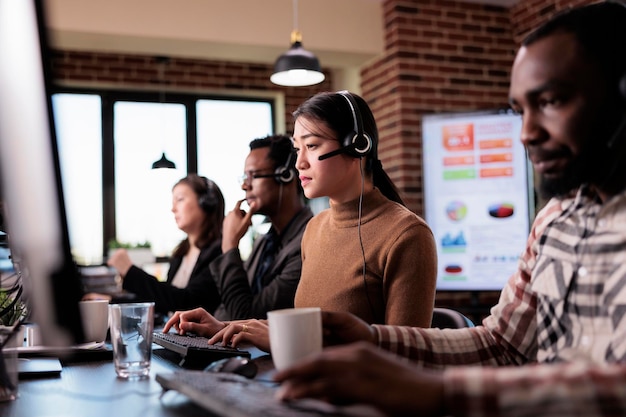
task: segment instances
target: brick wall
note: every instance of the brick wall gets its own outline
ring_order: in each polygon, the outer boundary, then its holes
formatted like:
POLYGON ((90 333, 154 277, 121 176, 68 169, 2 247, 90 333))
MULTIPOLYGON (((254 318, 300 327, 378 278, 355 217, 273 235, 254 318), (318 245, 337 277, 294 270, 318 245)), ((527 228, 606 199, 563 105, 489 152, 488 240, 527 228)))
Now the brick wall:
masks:
POLYGON ((516 44, 519 44, 525 35, 531 30, 558 12, 567 8, 597 2, 597 0, 522 0, 511 9, 511 19, 513 23, 513 30, 512 35, 516 44))
MULTIPOLYGON (((385 49, 383 54, 362 70, 362 95, 369 103, 376 117, 380 134, 379 154, 385 168, 397 185, 411 210, 423 216, 421 118, 423 114, 500 108, 507 107, 508 85, 511 65, 518 44, 526 33, 558 11, 570 6, 591 3, 591 0, 522 0, 510 9, 446 0, 383 0, 382 5, 385 34, 385 49)), ((285 91, 287 132, 292 132, 291 112, 304 100, 318 91, 333 89, 331 74, 326 73, 327 78, 321 85, 295 88, 278 87, 270 83, 271 66, 248 63, 222 62, 172 58, 166 68, 164 76, 168 89, 234 91, 285 91)), ((158 62, 155 57, 66 51, 58 51, 53 62, 56 77, 65 84, 89 84, 119 88, 149 88, 159 90, 158 62)), ((487 313, 487 308, 497 301, 498 293, 450 293, 437 295, 437 305, 457 307, 466 313, 477 322, 487 313)))
MULTIPOLYGON (((528 30, 558 11, 570 5, 590 3, 590 0, 522 0, 511 9, 447 0, 384 0, 382 6, 385 34, 385 51, 379 58, 362 70, 362 93, 376 116, 380 133, 379 154, 385 168, 400 190, 410 209, 423 216, 421 115, 432 113, 501 108, 506 107, 510 66, 519 41, 528 30)), ((164 71, 163 84, 169 89, 188 91, 284 91, 286 132, 293 132, 291 112, 303 101, 318 91, 333 90, 332 76, 327 70, 325 82, 311 87, 278 87, 269 82, 272 66, 252 63, 209 61, 195 59, 171 58, 164 71)), ((126 89, 159 89, 159 66, 157 57, 148 56, 68 51, 57 51, 53 58, 53 69, 57 79, 67 85, 95 86, 126 89)))
POLYGON ((193 59, 170 58, 166 65, 162 66, 159 57, 90 52, 56 51, 53 57, 52 67, 56 80, 64 85, 87 86, 98 88, 137 89, 159 91, 163 85, 168 91, 177 90, 185 92, 194 91, 203 92, 230 91, 234 93, 252 91, 283 91, 285 95, 285 110, 286 132, 292 133, 293 129, 291 113, 299 104, 318 91, 331 89, 332 77, 330 73, 325 73, 326 79, 320 84, 310 87, 279 87, 268 81, 274 67, 268 65, 249 63, 209 61, 193 59), (162 78, 160 72, 163 68, 162 78))
POLYGON ((362 86, 363 96, 371 106, 377 119, 380 137, 379 153, 384 166, 400 190, 408 205, 414 212, 423 215, 421 116, 425 114, 504 108, 508 107, 508 87, 511 65, 519 43, 525 34, 558 11, 570 6, 592 3, 590 0, 565 1, 561 0, 522 0, 511 9, 456 1, 424 0, 384 0, 383 5, 383 16, 385 31, 385 50, 382 56, 362 70, 362 86))
MULTIPOLYGON (((522 0, 512 9, 446 0, 386 0, 382 3, 385 32, 385 51, 380 57, 362 71, 362 89, 364 98, 370 103, 377 120, 380 133, 379 153, 384 166, 400 189, 410 208, 418 214, 423 214, 421 117, 425 114, 503 108, 508 107, 508 89, 511 65, 519 43, 525 34, 558 11, 571 5, 590 3, 591 1, 522 0)), ((477 322, 488 313, 488 308, 497 302, 500 293, 458 293, 438 293, 436 304, 460 309, 477 322)))
POLYGON ((375 62, 362 71, 363 94, 372 107, 377 118, 381 139, 379 151, 383 164, 396 184, 401 190, 409 207, 418 214, 423 214, 421 116, 429 113, 452 112, 506 107, 510 66, 515 47, 511 34, 512 30, 508 9, 451 1, 425 0, 385 0, 383 4, 384 27, 386 28, 385 53, 375 62))

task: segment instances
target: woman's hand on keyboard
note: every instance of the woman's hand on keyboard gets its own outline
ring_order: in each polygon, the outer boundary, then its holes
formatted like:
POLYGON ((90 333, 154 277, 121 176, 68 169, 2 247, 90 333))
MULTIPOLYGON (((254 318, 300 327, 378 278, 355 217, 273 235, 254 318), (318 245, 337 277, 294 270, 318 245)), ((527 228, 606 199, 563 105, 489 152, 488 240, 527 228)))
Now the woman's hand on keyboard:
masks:
POLYGON ((178 334, 195 333, 195 334, 209 338, 227 326, 227 323, 218 320, 205 310, 201 308, 197 308, 192 310, 175 312, 165 325, 162 332, 167 333, 172 328, 174 328, 178 334))
POLYGON ((210 345, 222 342, 223 345, 230 345, 234 347, 245 341, 252 344, 256 347, 266 352, 270 352, 269 334, 269 330, 266 320, 242 320, 230 322, 228 325, 216 333, 209 341, 210 345))

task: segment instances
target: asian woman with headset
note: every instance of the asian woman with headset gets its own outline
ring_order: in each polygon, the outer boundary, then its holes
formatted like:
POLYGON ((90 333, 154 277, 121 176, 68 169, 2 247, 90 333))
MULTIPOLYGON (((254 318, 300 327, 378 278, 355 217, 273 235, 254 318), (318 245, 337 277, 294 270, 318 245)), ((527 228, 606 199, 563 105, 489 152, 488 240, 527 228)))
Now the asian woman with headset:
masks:
MULTIPOLYGON (((314 216, 307 226, 302 242, 302 273, 295 297, 294 307, 320 307, 324 310, 350 312, 369 323, 398 324, 421 327, 430 327, 435 294, 437 263, 436 246, 431 230, 423 220, 405 207, 394 185, 383 169, 377 155, 378 133, 373 115, 365 100, 354 94, 343 91, 319 93, 302 104, 295 112, 294 146, 297 153, 296 166, 305 195, 309 198, 329 197, 330 208, 314 216)), ((175 314, 165 327, 174 327, 182 333, 191 331, 209 336, 217 331, 210 342, 251 342, 263 349, 270 349, 266 322, 253 320, 227 323, 216 322, 199 310, 175 314)))
POLYGON ((295 301, 297 307, 318 306, 325 310, 349 311, 370 323, 400 324, 429 327, 434 303, 437 264, 435 243, 431 230, 423 220, 405 207, 394 185, 384 170, 377 154, 378 133, 374 117, 368 105, 361 97, 346 91, 317 94, 301 105, 294 113, 295 120, 294 143, 298 156, 296 165, 305 194, 309 198, 328 196, 330 201, 330 208, 312 219, 304 235, 302 244, 303 270, 295 301))

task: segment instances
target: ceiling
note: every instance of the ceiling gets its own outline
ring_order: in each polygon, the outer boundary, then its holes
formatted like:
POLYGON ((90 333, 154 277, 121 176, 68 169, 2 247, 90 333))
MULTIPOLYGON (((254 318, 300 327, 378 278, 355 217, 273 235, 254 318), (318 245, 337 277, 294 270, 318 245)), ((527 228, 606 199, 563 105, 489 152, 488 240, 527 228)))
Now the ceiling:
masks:
MULTIPOLYGON (((323 66, 336 72, 336 76, 354 77, 362 66, 382 53, 384 48, 384 34, 381 4, 382 0, 299 0, 298 5, 298 16, 294 18, 292 0, 185 0, 182 4, 168 0, 103 0, 95 1, 73 0, 55 0, 46 3, 52 42, 59 49, 207 59, 211 60, 257 62, 269 64, 289 48, 290 33, 296 24, 303 34, 303 46, 317 55, 323 66)), ((519 0, 460 0, 466 2, 488 4, 510 7, 519 0)))

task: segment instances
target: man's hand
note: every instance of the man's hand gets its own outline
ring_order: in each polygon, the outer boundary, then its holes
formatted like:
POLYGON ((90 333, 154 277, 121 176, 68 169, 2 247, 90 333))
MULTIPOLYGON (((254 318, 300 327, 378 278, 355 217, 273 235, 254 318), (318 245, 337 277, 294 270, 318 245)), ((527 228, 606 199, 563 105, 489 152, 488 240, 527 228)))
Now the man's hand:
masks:
POLYGON ((278 392, 278 398, 287 401, 299 398, 318 398, 334 403, 346 404, 358 403, 372 405, 388 415, 418 415, 439 416, 443 414, 443 399, 444 393, 443 380, 440 374, 421 369, 401 358, 367 343, 360 343, 328 348, 320 354, 302 361, 289 369, 277 372, 273 378, 282 385, 278 392))
POLYGON ((239 200, 236 204, 233 210, 228 213, 224 219, 222 229, 222 253, 225 253, 237 247, 241 239, 245 234, 252 223, 251 218, 254 213, 255 202, 251 203, 247 213, 241 209, 241 205, 244 200, 239 200))
POLYGON ((330 345, 343 344, 360 341, 365 341, 373 344, 377 344, 377 340, 375 331, 370 325, 354 315, 346 312, 326 312, 322 311, 322 320, 324 340, 325 345, 330 345))

